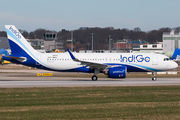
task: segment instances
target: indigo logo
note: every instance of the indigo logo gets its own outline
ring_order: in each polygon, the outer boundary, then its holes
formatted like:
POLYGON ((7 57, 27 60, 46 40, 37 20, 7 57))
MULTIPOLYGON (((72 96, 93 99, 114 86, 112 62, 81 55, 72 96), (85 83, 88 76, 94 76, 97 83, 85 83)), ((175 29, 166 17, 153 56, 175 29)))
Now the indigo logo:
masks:
POLYGON ((133 55, 128 57, 120 55, 120 61, 123 62, 141 62, 145 61, 146 62, 150 62, 150 57, 146 57, 148 56, 144 57, 143 55, 133 55))
POLYGON ((20 33, 12 28, 12 25, 9 29, 11 32, 15 34, 15 36, 17 36, 20 40, 21 36, 20 33))

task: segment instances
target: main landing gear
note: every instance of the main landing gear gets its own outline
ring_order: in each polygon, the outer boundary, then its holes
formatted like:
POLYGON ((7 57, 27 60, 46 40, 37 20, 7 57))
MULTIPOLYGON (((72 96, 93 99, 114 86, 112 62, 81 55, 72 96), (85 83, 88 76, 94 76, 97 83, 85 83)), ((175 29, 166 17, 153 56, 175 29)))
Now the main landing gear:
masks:
POLYGON ((158 79, 155 77, 155 72, 152 72, 152 80, 155 81, 158 79))
POLYGON ((93 81, 97 81, 98 77, 95 75, 93 75, 92 78, 93 81))
POLYGON ((97 69, 94 70, 94 75, 92 77, 92 81, 97 81, 98 77, 96 75, 100 73, 101 72, 97 69))

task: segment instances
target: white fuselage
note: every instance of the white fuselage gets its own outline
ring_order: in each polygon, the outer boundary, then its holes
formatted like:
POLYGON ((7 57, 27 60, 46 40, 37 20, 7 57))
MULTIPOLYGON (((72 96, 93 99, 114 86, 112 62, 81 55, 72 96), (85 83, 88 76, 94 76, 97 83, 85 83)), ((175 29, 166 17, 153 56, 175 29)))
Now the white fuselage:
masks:
MULTIPOLYGON (((95 63, 106 64, 114 66, 127 66, 127 70, 130 72, 136 72, 136 70, 130 68, 136 68, 141 69, 145 71, 163 71, 175 69, 177 66, 178 65, 174 62, 169 60, 165 60, 167 57, 164 55, 159 54, 143 53, 139 54, 135 53, 73 53, 79 60, 84 61, 95 63)), ((83 66, 78 62, 73 61, 68 53, 40 53, 36 55, 37 59, 43 63, 43 65, 47 67, 48 68, 58 70, 68 70, 78 68, 83 66)))

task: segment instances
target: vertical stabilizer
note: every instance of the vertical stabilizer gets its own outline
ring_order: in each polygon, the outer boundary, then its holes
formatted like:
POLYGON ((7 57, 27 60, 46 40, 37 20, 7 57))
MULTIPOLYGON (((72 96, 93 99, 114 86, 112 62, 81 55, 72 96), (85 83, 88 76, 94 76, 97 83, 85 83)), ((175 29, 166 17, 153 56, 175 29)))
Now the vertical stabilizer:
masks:
POLYGON ((177 48, 177 50, 176 48, 172 56, 171 60, 180 60, 180 49, 177 48))
POLYGON ((30 56, 36 53, 37 51, 32 48, 32 47, 22 35, 17 29, 14 25, 5 25, 6 30, 8 39, 9 40, 9 44, 11 49, 11 54, 13 55, 17 55, 24 54, 24 52, 27 54, 31 55, 30 56))

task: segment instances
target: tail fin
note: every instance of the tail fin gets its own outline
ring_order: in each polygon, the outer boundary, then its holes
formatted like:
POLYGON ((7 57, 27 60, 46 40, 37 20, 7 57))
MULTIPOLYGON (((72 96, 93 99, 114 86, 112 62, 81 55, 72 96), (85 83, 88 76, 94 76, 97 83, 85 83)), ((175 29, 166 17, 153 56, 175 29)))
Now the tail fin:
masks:
POLYGON ((171 60, 180 60, 180 49, 177 48, 177 50, 176 48, 172 56, 171 60))
POLYGON ((33 47, 32 49, 32 47, 22 35, 17 29, 14 25, 5 25, 6 30, 8 39, 9 40, 9 44, 11 49, 11 54, 14 55, 23 54, 25 53, 31 55, 37 52, 36 49, 35 51, 33 47))

